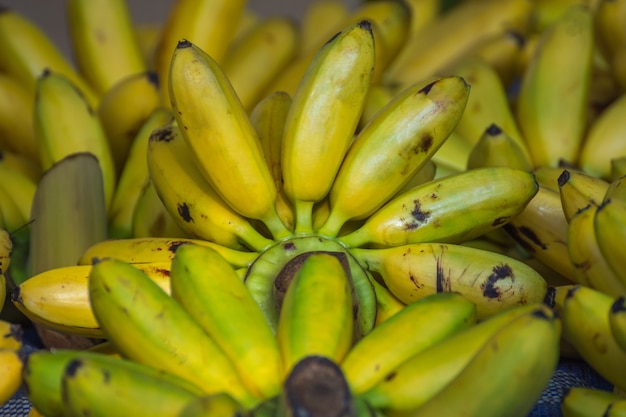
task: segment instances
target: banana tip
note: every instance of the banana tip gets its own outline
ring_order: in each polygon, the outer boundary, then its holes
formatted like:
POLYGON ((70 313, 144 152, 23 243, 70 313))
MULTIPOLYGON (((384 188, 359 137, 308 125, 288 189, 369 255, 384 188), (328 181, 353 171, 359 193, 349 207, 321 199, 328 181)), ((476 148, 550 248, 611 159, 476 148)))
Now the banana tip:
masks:
POLYGON ((192 44, 189 40, 185 39, 183 39, 179 41, 176 47, 178 49, 187 48, 192 46, 192 44))

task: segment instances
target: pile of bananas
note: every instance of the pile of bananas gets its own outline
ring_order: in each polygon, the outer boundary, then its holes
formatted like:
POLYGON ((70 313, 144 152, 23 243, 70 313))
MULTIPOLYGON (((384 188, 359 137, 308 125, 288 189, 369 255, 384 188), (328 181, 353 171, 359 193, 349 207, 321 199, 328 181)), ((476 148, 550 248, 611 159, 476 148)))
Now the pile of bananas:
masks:
POLYGON ((310 6, 301 23, 253 14, 244 1, 178 0, 161 28, 134 27, 124 0, 66 0, 75 67, 37 27, 13 10, 0 10, 0 225, 4 234, 0 270, 8 278, 9 304, 38 328, 91 341, 88 348, 49 348, 20 359, 18 345, 0 349, 13 371, 0 390, 0 404, 24 385, 34 415, 310 416, 527 416, 563 357, 579 357, 616 387, 615 393, 577 387, 563 396, 564 417, 602 415, 626 402, 626 263, 626 193, 622 185, 626 171, 625 119, 620 117, 626 98, 626 1, 522 0, 462 1, 445 11, 438 0, 367 0, 352 10, 336 0, 319 1, 310 6), (27 254, 18 251, 16 236, 28 231, 27 254), (75 200, 61 197, 65 191, 85 204, 77 211, 75 200))

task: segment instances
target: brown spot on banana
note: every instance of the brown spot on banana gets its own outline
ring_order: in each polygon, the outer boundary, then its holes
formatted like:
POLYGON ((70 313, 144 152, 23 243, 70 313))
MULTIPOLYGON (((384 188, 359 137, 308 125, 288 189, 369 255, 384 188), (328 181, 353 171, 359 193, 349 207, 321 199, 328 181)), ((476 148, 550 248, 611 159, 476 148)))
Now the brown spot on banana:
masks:
POLYGON ((492 274, 488 276, 487 280, 480 286, 483 291, 483 295, 488 298, 499 298, 502 296, 502 292, 497 288, 496 284, 501 280, 509 278, 514 281, 514 274, 512 268, 507 264, 504 264, 496 266, 492 269, 492 274))
POLYGON ((194 221, 190 214, 189 206, 185 203, 178 204, 177 211, 180 216, 185 222, 189 223, 194 221))

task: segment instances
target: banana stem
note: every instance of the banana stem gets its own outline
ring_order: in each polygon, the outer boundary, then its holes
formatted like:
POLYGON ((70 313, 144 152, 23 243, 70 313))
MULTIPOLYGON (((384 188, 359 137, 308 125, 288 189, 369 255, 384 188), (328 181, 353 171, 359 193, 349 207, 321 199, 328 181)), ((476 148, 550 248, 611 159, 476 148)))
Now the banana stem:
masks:
POLYGON ((275 209, 271 215, 264 219, 262 219, 263 222, 269 230, 275 240, 280 240, 288 237, 292 235, 292 233, 279 217, 279 216, 275 209))
POLYGON ((313 211, 314 201, 308 201, 296 200, 294 203, 295 214, 296 214, 295 218, 296 222, 295 227, 295 234, 311 234, 313 231, 313 211))

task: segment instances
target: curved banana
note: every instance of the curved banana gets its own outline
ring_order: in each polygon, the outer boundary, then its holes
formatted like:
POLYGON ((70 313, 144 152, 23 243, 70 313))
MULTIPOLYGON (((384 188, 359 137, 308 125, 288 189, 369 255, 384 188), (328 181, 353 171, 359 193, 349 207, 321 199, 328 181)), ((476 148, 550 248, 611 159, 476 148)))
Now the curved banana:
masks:
POLYGON ((26 158, 30 161, 38 166, 40 166, 38 145, 35 135, 33 120, 33 104, 32 93, 21 84, 17 78, 4 73, 0 73, 0 147, 4 152, 9 151, 26 158))
POLYGON ((171 277, 171 286, 172 298, 178 301, 187 312, 206 332, 232 361, 246 387, 261 399, 269 399, 279 394, 281 390, 282 363, 277 341, 274 333, 267 322, 261 309, 235 271, 232 265, 216 251, 207 246, 186 244, 178 248, 172 262, 171 277))
POLYGON ((233 210, 218 194, 204 178, 196 166, 191 149, 187 145, 177 124, 170 124, 154 131, 149 139, 147 156, 150 178, 162 202, 182 229, 194 237, 211 241, 235 249, 251 248, 258 251, 270 245, 272 241, 259 233, 248 220, 233 210))
POLYGON ((584 417, 599 416, 608 417, 612 415, 609 412, 609 408, 613 403, 624 399, 624 397, 612 392, 600 389, 581 386, 572 386, 564 393, 560 407, 563 417, 584 417))
POLYGON ((556 167, 545 166, 541 166, 536 168, 532 171, 538 183, 543 187, 559 193, 560 191, 558 184, 558 179, 562 174, 565 168, 560 166, 556 167))
POLYGON ((515 106, 517 122, 522 132, 535 167, 544 165, 557 166, 561 160, 571 164, 577 163, 587 124, 587 100, 589 93, 593 63, 592 58, 594 46, 593 37, 593 16, 588 7, 581 5, 573 5, 566 10, 554 23, 541 34, 535 51, 523 74, 515 106))
POLYGON ((145 71, 146 67, 139 45, 129 8, 126 0, 102 0, 98 1, 86 0, 68 0, 65 5, 65 10, 71 48, 79 72, 91 86, 97 95, 102 96, 114 85, 127 76, 145 71))
POLYGON ((181 304, 174 300, 142 271, 132 264, 113 259, 105 259, 92 266, 89 276, 89 296, 93 313, 105 336, 122 356, 139 363, 174 374, 195 384, 205 393, 227 392, 247 407, 253 406, 260 401, 246 389, 232 362, 216 343, 184 309, 181 304))
MULTIPOLYGON (((98 324, 90 308, 88 289, 88 279, 92 265, 71 265, 48 270, 30 277, 16 288, 11 295, 13 304, 27 317, 32 321, 63 333, 99 338, 103 336, 98 324)), ((162 289, 169 292, 169 280, 170 262, 142 263, 135 265, 145 273, 162 289)))
POLYGON ((34 110, 34 121, 36 136, 39 145, 41 165, 44 170, 71 154, 81 152, 90 152, 97 158, 102 174, 106 206, 110 206, 116 181, 116 174, 113 159, 103 127, 93 109, 85 99, 84 94, 67 78, 60 73, 45 70, 37 80, 34 110))
POLYGON ((0 380, 0 406, 6 403, 19 389, 22 383, 22 374, 23 362, 18 350, 0 348, 0 374, 2 374, 2 378, 0 380))
POLYGON ((617 199, 607 199, 599 205, 596 211, 594 219, 594 229, 598 245, 602 253, 611 267, 622 282, 626 283, 626 265, 624 261, 626 254, 626 249, 623 244, 626 240, 626 230, 624 227, 626 220, 626 201, 617 199))
POLYGON ((307 254, 289 283, 280 310, 276 334, 283 366, 281 377, 289 375, 293 368, 301 359, 312 355, 323 356, 337 363, 342 361, 352 346, 354 325, 352 287, 345 255, 325 252, 307 254))
POLYGON ((330 190, 330 212, 325 224, 317 231, 322 235, 335 237, 346 221, 366 218, 377 210, 403 187, 416 172, 420 170, 445 141, 456 125, 463 112, 469 93, 469 87, 460 77, 445 77, 426 83, 421 83, 400 93, 388 104, 361 130, 348 150, 330 190))
POLYGON ((558 179, 558 184, 564 215, 569 222, 574 215, 583 208, 590 204, 599 205, 605 196, 609 186, 608 182, 600 178, 588 174, 582 171, 569 169, 564 169, 562 174, 558 179))
POLYGON ((467 160, 467 169, 473 169, 483 167, 506 166, 525 171, 531 171, 533 167, 529 159, 524 157, 524 153, 517 142, 498 125, 491 123, 484 131, 480 138, 472 147, 467 160))
POLYGON ((270 171, 264 159, 258 137, 244 109, 227 77, 214 59, 190 41, 181 41, 174 52, 170 74, 170 91, 174 113, 182 135, 191 152, 192 158, 202 174, 226 203, 243 216, 262 221, 276 239, 291 234, 278 216, 275 203, 277 191, 270 171))
POLYGON ((8 321, 0 319, 0 349, 5 349, 19 351, 22 347, 23 343, 22 338, 22 332, 23 328, 21 324, 8 321))
POLYGON ((372 331, 353 346, 340 364, 353 394, 358 395, 368 390, 386 378, 396 367, 409 358, 474 325, 476 320, 476 307, 474 303, 459 293, 441 293, 425 297, 410 304, 377 326, 372 331))
POLYGON ((131 237, 188 237, 189 235, 186 230, 182 229, 160 198, 152 181, 147 180, 139 192, 132 215, 131 222, 131 237))
POLYGON ((447 292, 458 292, 476 304, 478 318, 482 319, 498 312, 524 303, 541 302, 547 293, 547 285, 542 276, 522 262, 501 254, 461 245, 430 243, 415 243, 392 248, 376 249, 368 249, 352 248, 351 252, 365 268, 379 274, 387 287, 398 299, 407 304, 414 302, 434 293, 447 292))
POLYGON ((370 85, 374 62, 374 43, 371 26, 368 21, 362 21, 345 29, 323 46, 312 61, 295 94, 285 121, 281 161, 284 192, 293 204, 295 211, 295 233, 308 233, 312 231, 312 209, 314 204, 322 200, 328 193, 351 142, 364 106, 366 94, 370 85))
POLYGON ((493 167, 466 171, 461 173, 434 180, 416 187, 396 197, 388 202, 366 220, 363 226, 353 232, 337 238, 348 247, 359 247, 369 244, 379 246, 395 246, 419 242, 445 242, 454 243, 468 240, 500 227, 515 218, 525 207, 537 192, 538 186, 532 174, 527 172, 506 167, 493 167))

